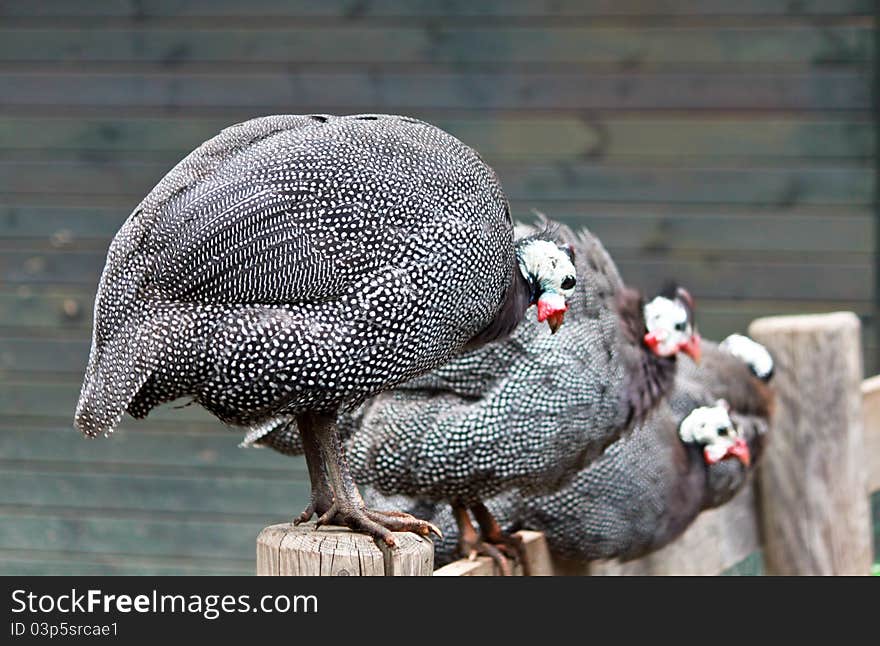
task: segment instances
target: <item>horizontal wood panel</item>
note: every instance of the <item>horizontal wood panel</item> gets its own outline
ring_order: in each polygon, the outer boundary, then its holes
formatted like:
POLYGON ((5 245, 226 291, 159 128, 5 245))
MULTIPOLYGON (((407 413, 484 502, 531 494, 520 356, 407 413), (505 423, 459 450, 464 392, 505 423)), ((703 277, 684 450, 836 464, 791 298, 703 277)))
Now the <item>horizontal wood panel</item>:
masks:
POLYGON ((78 62, 147 62, 172 66, 187 63, 242 61, 284 63, 424 64, 535 63, 624 64, 630 67, 663 64, 707 64, 868 63, 872 58, 872 29, 868 26, 833 26, 688 28, 481 27, 438 26, 410 27, 348 25, 276 29, 194 29, 144 28, 49 29, 21 28, 0 29, 0 62, 41 62, 61 60, 67 65, 78 62))
POLYGON ((178 428, 158 432, 153 423, 126 420, 122 427, 106 440, 92 441, 82 436, 69 425, 36 426, 16 425, 7 422, 0 426, 0 456, 7 461, 50 463, 66 465, 89 465, 99 474, 112 465, 118 470, 137 468, 138 473, 153 471, 194 476, 198 474, 221 474, 225 477, 234 477, 237 473, 249 475, 263 473, 266 478, 274 477, 297 482, 307 482, 308 474, 303 460, 282 455, 269 449, 238 447, 244 433, 231 430, 216 420, 210 430, 191 431, 178 428))
POLYGON ((434 0, 327 0, 320 2, 301 0, 282 2, 275 0, 252 0, 244 4, 239 0, 140 0, 136 3, 129 0, 105 0, 93 3, 79 3, 66 0, 6 0, 0 7, 0 15, 41 17, 56 16, 124 17, 140 20, 158 17, 251 17, 259 15, 271 18, 282 17, 339 17, 348 19, 410 17, 418 18, 444 16, 453 17, 490 16, 494 18, 508 16, 520 17, 673 16, 763 15, 778 16, 870 14, 875 8, 870 0, 800 0, 795 3, 785 0, 657 0, 647 3, 642 0, 483 0, 479 2, 456 0, 441 2, 434 0))
POLYGON ((236 474, 226 478, 196 474, 192 477, 125 473, 119 474, 91 473, 84 471, 78 473, 44 472, 13 468, 7 464, 0 476, 0 505, 41 507, 46 506, 88 510, 99 508, 105 513, 135 509, 142 513, 171 512, 186 514, 191 517, 235 516, 260 522, 268 516, 287 515, 292 518, 308 504, 310 488, 308 478, 302 480, 266 479, 236 474))
MULTIPOLYGON (((617 167, 592 163, 561 163, 552 165, 497 164, 495 168, 511 200, 575 200, 597 202, 652 203, 747 204, 789 207, 796 205, 871 205, 873 198, 875 175, 873 169, 864 167, 722 168, 645 168, 617 167)), ((169 169, 167 165, 147 162, 116 163, 100 162, 0 162, 0 194, 39 194, 44 202, 51 195, 99 195, 132 196, 132 209, 169 169)))
MULTIPOLYGON (((546 214, 573 227, 588 226, 614 254, 618 250, 641 250, 647 252, 663 250, 720 251, 752 251, 869 253, 874 250, 874 211, 868 206, 845 209, 830 208, 808 214, 796 209, 785 211, 746 211, 728 207, 609 205, 595 205, 552 201, 546 205, 546 214)), ((70 207, 40 207, 0 205, 0 235, 19 247, 28 241, 33 248, 105 250, 129 213, 119 209, 70 207)), ((537 205, 518 200, 512 203, 514 213, 526 214, 537 205)))
MULTIPOLYGON (((475 148, 492 164, 496 159, 567 160, 579 159, 612 160, 619 159, 714 160, 746 158, 750 160, 827 159, 871 159, 875 153, 873 146, 874 126, 871 121, 788 118, 653 118, 649 116, 620 119, 585 115, 581 118, 563 114, 553 117, 452 119, 427 115, 426 119, 475 148)), ((100 159, 121 162, 149 154, 170 165, 233 122, 222 118, 45 118, 0 116, 0 154, 11 157, 24 151, 44 151, 48 156, 74 152, 83 160, 94 159, 97 152, 105 153, 100 159)))
MULTIPOLYGON (((751 299, 781 298, 807 300, 870 300, 873 296, 874 262, 870 256, 856 256, 847 261, 835 260, 819 264, 810 259, 774 262, 772 258, 740 260, 733 254, 707 254, 698 258, 682 258, 672 255, 633 259, 618 254, 618 266, 627 282, 649 291, 659 288, 666 278, 674 276, 690 286, 695 295, 725 299, 751 299)), ((15 284, 96 286, 105 260, 105 252, 84 252, 62 251, 51 253, 20 251, 7 251, 0 255, 0 280, 15 284)))
POLYGON ((242 522, 194 521, 181 514, 176 518, 156 519, 145 516, 136 517, 88 516, 79 511, 67 513, 35 510, 31 512, 0 508, 0 549, 7 550, 63 551, 96 554, 106 553, 194 558, 218 558, 233 557, 243 560, 253 556, 255 537, 268 522, 285 522, 289 520, 289 513, 259 521, 242 522))
POLYGON ((805 73, 736 73, 710 72, 593 74, 549 71, 447 72, 396 72, 381 68, 364 71, 313 72, 305 65, 287 72, 219 73, 155 73, 11 72, 0 74, 0 106, 30 108, 35 106, 160 108, 165 110, 245 108, 260 112, 380 112, 405 113, 415 110, 540 110, 605 109, 647 110, 651 109, 728 110, 869 110, 871 105, 871 75, 869 71, 826 69, 805 73))
POLYGON ((254 564, 245 560, 234 560, 229 558, 210 560, 189 558, 180 562, 158 559, 63 553, 61 557, 50 558, 44 553, 36 553, 31 550, 7 550, 0 553, 0 571, 5 576, 115 576, 119 575, 136 576, 250 576, 254 574, 254 564))

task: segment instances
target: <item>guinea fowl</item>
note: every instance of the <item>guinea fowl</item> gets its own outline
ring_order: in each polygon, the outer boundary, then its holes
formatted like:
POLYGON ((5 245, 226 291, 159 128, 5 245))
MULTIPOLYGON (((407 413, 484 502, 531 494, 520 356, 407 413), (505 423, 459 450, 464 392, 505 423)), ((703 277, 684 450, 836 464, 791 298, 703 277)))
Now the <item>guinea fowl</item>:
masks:
MULTIPOLYGON (((760 456, 766 440, 773 399, 771 390, 756 374, 768 380, 774 363, 764 348, 744 336, 732 341, 728 339, 719 346, 704 342, 703 360, 699 366, 684 361, 678 370, 674 393, 628 436, 611 445, 601 458, 577 473, 571 481, 553 493, 532 498, 517 491, 508 492, 486 502, 507 532, 525 528, 543 532, 554 556, 580 561, 616 558, 624 561, 640 557, 664 546, 683 533, 702 511, 725 504, 742 488, 760 456)), ((435 562, 441 565, 457 558, 457 528, 448 509, 398 498, 397 502, 406 509, 416 508, 446 532, 436 543, 435 562)), ((388 502, 374 491, 364 493, 371 503, 382 505, 388 502)))
MULTIPOLYGON (((400 494, 428 501, 451 503, 461 527, 462 551, 489 554, 506 570, 509 566, 504 554, 516 553, 518 546, 501 531, 481 502, 508 489, 521 488, 531 492, 552 491, 643 417, 672 388, 678 350, 698 355, 700 339, 693 328, 691 299, 684 290, 674 288, 645 305, 636 291, 625 288, 612 261, 598 240, 587 231, 578 236, 562 225, 556 234, 574 248, 578 279, 564 328, 556 335, 541 334, 537 322, 529 316, 508 339, 465 353, 436 370, 370 400, 348 424, 350 436, 346 444, 357 480, 387 495, 400 494), (474 513, 480 527, 481 537, 470 522, 468 510, 474 513)), ((278 430, 246 441, 289 453, 297 453, 296 438, 289 430, 278 430)))
POLYGON ((302 436, 312 487, 312 501, 300 519, 319 514, 319 523, 334 521, 394 544, 390 530, 426 533, 433 527, 410 516, 367 510, 349 473, 335 426, 338 412, 445 362, 462 349, 503 337, 514 329, 532 303, 554 331, 561 323, 576 277, 569 250, 540 233, 515 243, 507 200, 493 170, 470 148, 436 127, 407 117, 384 115, 278 115, 251 120, 226 129, 199 147, 172 169, 133 211, 111 243, 96 299, 92 348, 75 416, 75 426, 88 436, 111 433, 125 412, 138 419, 163 402, 188 396, 225 423, 265 431, 295 422, 302 436))

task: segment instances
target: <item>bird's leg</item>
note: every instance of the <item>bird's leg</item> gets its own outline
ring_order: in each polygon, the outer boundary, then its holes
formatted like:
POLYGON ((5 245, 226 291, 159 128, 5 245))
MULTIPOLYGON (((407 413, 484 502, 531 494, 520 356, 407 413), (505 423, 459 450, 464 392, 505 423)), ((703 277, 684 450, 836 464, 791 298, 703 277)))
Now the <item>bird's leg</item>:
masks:
POLYGON ((483 503, 477 503, 470 508, 479 526, 483 541, 491 545, 509 557, 517 559, 523 566, 524 574, 528 576, 527 560, 525 558, 525 551, 522 541, 519 537, 508 534, 503 531, 494 517, 483 503))
POLYGON ((309 473, 311 486, 311 497, 309 505, 294 521, 295 525, 308 521, 315 514, 321 517, 331 510, 334 500, 333 495, 328 482, 321 455, 320 447, 313 428, 309 424, 301 423, 297 420, 303 443, 303 447, 309 473))
POLYGON ((452 510, 459 532, 459 548, 462 555, 470 560, 474 560, 479 555, 489 556, 494 562, 503 576, 512 576, 512 570, 509 560, 497 547, 482 540, 474 527, 467 509, 463 505, 452 504, 452 510))
POLYGON ((376 539, 382 539, 389 547, 395 544, 391 531, 407 531, 426 536, 431 532, 441 535, 439 530, 432 524, 401 512, 386 512, 367 509, 363 500, 351 476, 338 435, 335 412, 333 413, 307 413, 300 416, 299 421, 302 426, 307 426, 314 431, 328 482, 333 494, 334 502, 330 509, 319 518, 319 524, 331 522, 345 526, 353 530, 369 534, 376 539))

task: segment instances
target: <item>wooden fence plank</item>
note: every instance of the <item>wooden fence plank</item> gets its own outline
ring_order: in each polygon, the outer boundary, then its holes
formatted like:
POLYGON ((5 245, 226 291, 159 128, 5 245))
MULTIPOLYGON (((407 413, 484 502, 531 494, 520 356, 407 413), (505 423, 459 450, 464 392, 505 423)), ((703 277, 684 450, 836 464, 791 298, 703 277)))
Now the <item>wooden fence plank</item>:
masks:
POLYGON ((27 108, 64 105, 66 109, 85 106, 155 108, 167 110, 245 108, 260 112, 379 112, 408 113, 419 110, 575 110, 592 109, 625 110, 671 109, 708 110, 867 110, 871 109, 870 72, 857 70, 825 68, 805 73, 775 73, 693 72, 593 74, 549 71, 447 72, 397 72, 386 69, 313 72, 304 65, 286 72, 192 73, 28 72, 11 72, 0 75, 0 106, 27 108))
MULTIPOLYGON (((529 530, 521 530, 515 534, 522 542, 530 576, 546 576, 553 575, 553 565, 546 540, 542 533, 529 530)), ((491 558, 481 556, 472 560, 466 559, 461 559, 434 570, 433 576, 449 577, 462 576, 500 576, 500 570, 491 558)), ((525 572, 524 564, 518 562, 513 565, 512 572, 513 576, 523 576, 525 572)))
POLYGON ((302 0, 283 2, 276 0, 253 0, 245 5, 234 0, 193 0, 185 3, 174 0, 144 0, 134 3, 129 0, 105 0, 99 3, 72 3, 67 0, 46 0, 36 3, 31 0, 6 0, 0 8, 0 15, 37 17, 54 16, 124 17, 141 21, 150 18, 219 17, 249 18, 257 15, 272 19, 287 17, 339 17, 348 19, 414 17, 517 17, 678 16, 760 15, 773 16, 845 15, 852 14, 871 15, 874 9, 871 0, 802 0, 794 4, 789 0, 742 0, 732 3, 727 0, 681 0, 646 3, 642 0, 492 0, 482 2, 418 0, 372 0, 368 2, 353 2, 349 0, 327 0, 321 3, 302 0))
POLYGON ((390 549, 367 535, 352 532, 344 527, 326 526, 316 529, 313 522, 298 526, 288 523, 266 527, 257 537, 257 559, 256 570, 258 575, 283 576, 430 576, 433 568, 433 546, 430 540, 408 533, 393 533, 397 545, 390 549))
MULTIPOLYGON (((467 142, 489 160, 504 159, 561 160, 650 158, 660 160, 704 159, 718 160, 743 158, 769 160, 804 159, 869 159, 876 154, 871 144, 875 125, 866 120, 789 117, 717 117, 657 118, 650 115, 625 117, 558 114, 553 116, 457 118, 427 113, 419 116, 467 142)), ((0 150, 7 150, 9 156, 26 151, 42 151, 58 156, 67 151, 86 161, 102 151, 104 160, 123 161, 143 155, 169 165, 235 121, 230 118, 158 117, 92 118, 13 116, 0 116, 0 150)))
POLYGON ((66 559, 43 559, 42 555, 27 551, 12 555, 0 554, 0 571, 5 576, 114 576, 122 575, 133 576, 244 576, 253 575, 253 568, 250 562, 240 561, 235 564, 231 563, 232 559, 213 560, 209 561, 189 559, 185 562, 171 563, 147 559, 126 557, 89 557, 78 554, 68 554, 66 559))
MULTIPOLYGON (((832 166, 828 167, 800 166, 777 168, 633 167, 571 162, 551 165, 498 163, 495 168, 512 200, 530 200, 534 203, 557 200, 592 202, 769 205, 784 208, 796 205, 868 205, 872 204, 875 179, 873 170, 868 167, 832 166)), ((83 162, 59 161, 1 161, 0 166, 0 194, 34 194, 46 200, 55 195, 108 195, 132 197, 132 208, 170 169, 166 164, 146 162, 109 163, 101 161, 83 162)))
POLYGON ((122 512, 135 509, 140 513, 173 513, 188 514, 195 518, 234 517, 262 522, 267 516, 295 517, 308 503, 310 488, 307 479, 262 478, 252 475, 234 474, 230 477, 223 477, 216 473, 208 474, 177 475, 140 473, 90 473, 88 466, 68 472, 57 470, 37 470, 5 462, 0 478, 0 504, 25 508, 57 507, 88 512, 99 508, 103 513, 122 512))
POLYGON ((70 425, 23 426, 7 421, 0 427, 0 453, 3 463, 21 463, 21 468, 38 469, 56 465, 93 471, 98 474, 108 475, 129 469, 133 473, 151 469, 160 473, 187 474, 241 474, 243 478, 255 475, 306 483, 308 477, 304 460, 281 455, 269 449, 239 448, 243 433, 234 431, 215 421, 215 426, 196 430, 192 425, 176 426, 170 430, 157 430, 153 424, 131 421, 115 432, 111 439, 96 442, 85 439, 70 425))
POLYGON ((69 514, 53 513, 38 513, 36 509, 20 512, 3 508, 0 526, 0 549, 6 550, 61 551, 91 554, 123 554, 185 558, 224 558, 253 559, 254 538, 264 525, 267 519, 244 522, 234 521, 221 522, 193 520, 182 514, 170 518, 87 516, 78 511, 69 514))
MULTIPOLYGON (((864 445, 864 454, 867 460, 867 481, 869 493, 880 492, 880 374, 864 381, 861 386, 863 419, 864 445)), ((875 550, 880 550, 880 545, 875 545, 875 550)))
POLYGON ((869 574, 872 561, 870 510, 867 495, 860 388, 862 380, 859 321, 852 313, 843 312, 819 316, 773 317, 753 321, 748 334, 766 347, 773 355, 777 369, 773 387, 777 394, 772 439, 759 470, 764 552, 768 574, 869 574))
POLYGON ((412 27, 366 26, 357 24, 259 29, 98 28, 94 29, 22 28, 0 29, 0 62, 131 62, 173 65, 238 61, 278 63, 425 64, 447 63, 467 66, 484 63, 525 64, 624 64, 630 67, 651 65, 692 63, 696 56, 702 65, 821 63, 868 63, 873 59, 871 26, 704 27, 582 27, 578 26, 470 27, 436 25, 412 27))

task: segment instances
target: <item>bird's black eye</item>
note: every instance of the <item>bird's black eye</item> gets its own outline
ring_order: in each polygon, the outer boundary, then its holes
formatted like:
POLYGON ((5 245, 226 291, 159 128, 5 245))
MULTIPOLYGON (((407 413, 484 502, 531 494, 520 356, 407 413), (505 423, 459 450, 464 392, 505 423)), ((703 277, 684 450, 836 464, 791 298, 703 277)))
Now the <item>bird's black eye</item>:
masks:
POLYGON ((567 290, 574 288, 576 281, 575 277, 569 275, 564 278, 561 284, 561 288, 567 290))
POLYGON ((729 429, 726 427, 719 427, 718 430, 718 435, 722 437, 726 437, 729 433, 729 429))
POLYGON ((675 325, 674 330, 684 332, 686 329, 686 322, 680 322, 675 325))

